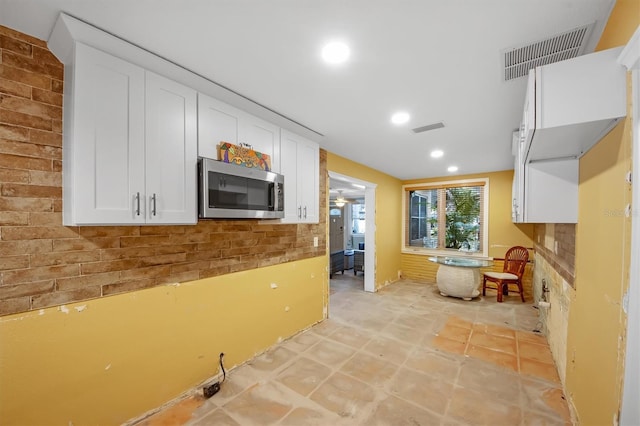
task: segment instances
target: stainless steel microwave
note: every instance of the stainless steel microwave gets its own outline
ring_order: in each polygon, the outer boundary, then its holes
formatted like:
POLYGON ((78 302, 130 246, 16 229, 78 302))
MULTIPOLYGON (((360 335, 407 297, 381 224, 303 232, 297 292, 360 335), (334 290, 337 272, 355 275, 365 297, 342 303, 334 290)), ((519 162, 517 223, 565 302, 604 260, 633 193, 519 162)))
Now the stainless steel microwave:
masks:
POLYGON ((199 218, 248 218, 275 219, 284 217, 284 176, 279 174, 205 158, 199 158, 198 162, 199 190, 199 218))

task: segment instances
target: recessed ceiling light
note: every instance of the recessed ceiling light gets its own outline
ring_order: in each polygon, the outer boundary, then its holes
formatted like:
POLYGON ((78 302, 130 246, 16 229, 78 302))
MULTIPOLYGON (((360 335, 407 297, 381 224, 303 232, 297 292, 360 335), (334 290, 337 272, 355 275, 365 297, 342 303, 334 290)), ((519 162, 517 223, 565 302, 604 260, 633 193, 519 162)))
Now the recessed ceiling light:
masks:
POLYGON ((391 120, 392 123, 397 125, 404 124, 408 122, 410 118, 410 116, 407 112, 401 111, 392 115, 391 120))
POLYGON ((350 50, 348 46, 342 42, 335 41, 330 43, 326 44, 322 50, 322 57, 325 62, 332 64, 339 64, 345 62, 348 58, 350 54, 350 50))
POLYGON ((456 166, 449 166, 447 170, 449 172, 454 172, 458 171, 458 167, 456 166))
POLYGON ((442 157, 444 153, 443 152, 442 150, 435 150, 431 152, 430 155, 433 158, 438 158, 442 157))

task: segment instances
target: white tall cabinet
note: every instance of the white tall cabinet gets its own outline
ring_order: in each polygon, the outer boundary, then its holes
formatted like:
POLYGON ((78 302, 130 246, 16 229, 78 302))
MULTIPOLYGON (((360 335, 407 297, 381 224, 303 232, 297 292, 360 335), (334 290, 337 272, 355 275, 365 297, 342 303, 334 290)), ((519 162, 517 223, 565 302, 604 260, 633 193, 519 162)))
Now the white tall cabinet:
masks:
POLYGON ((162 224, 193 223, 197 222, 196 179, 197 137, 196 130, 196 91, 82 43, 76 42, 73 63, 66 66, 65 111, 63 218, 65 225, 137 224, 150 223, 162 224))
POLYGON ((280 149, 280 173, 285 176, 285 216, 282 222, 287 223, 318 223, 319 217, 319 146, 315 143, 281 128, 280 149))

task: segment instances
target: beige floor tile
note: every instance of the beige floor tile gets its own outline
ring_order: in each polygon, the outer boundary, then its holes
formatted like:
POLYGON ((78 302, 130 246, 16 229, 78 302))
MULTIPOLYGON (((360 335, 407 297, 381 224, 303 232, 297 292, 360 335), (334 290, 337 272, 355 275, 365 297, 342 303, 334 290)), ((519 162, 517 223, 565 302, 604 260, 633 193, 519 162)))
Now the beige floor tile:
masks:
POLYGON ((523 426, 570 426, 571 422, 566 422, 561 419, 554 417, 545 416, 539 413, 525 411, 523 414, 523 426))
POLYGON ((332 425, 341 419, 334 413, 323 410, 307 408, 305 407, 300 407, 291 411, 279 424, 289 426, 321 426, 332 425))
POLYGON ((424 330, 406 327, 395 323, 392 323, 383 329, 383 334, 387 336, 405 343, 416 344, 421 341, 425 333, 424 330))
POLYGON ((339 342, 352 347, 356 349, 360 348, 371 340, 370 334, 352 327, 342 327, 330 335, 328 338, 339 342))
POLYGON ((362 353, 357 353, 343 365, 340 371, 345 374, 349 375, 375 387, 380 387, 387 383, 398 368, 395 364, 386 362, 378 358, 368 354, 362 353))
POLYGON ((519 425, 522 419, 522 410, 517 406, 510 405, 498 399, 489 397, 488 393, 474 391, 466 388, 457 387, 454 391, 447 410, 447 417, 463 422, 470 425, 519 425))
POLYGON ((192 418, 192 412, 202 405, 206 400, 199 396, 193 396, 188 398, 181 400, 150 417, 142 421, 139 425, 148 426, 170 426, 178 424, 184 424, 192 418))
POLYGON ((306 396, 314 390, 323 381, 332 373, 330 368, 312 360, 307 358, 301 357, 296 360, 279 374, 277 380, 302 395, 306 396))
POLYGON ((548 343, 544 335, 537 333, 518 330, 516 331, 517 341, 525 341, 548 346, 548 343))
POLYGON ((371 387, 360 381, 340 373, 335 373, 316 390, 311 394, 310 398, 317 403, 342 417, 354 418, 366 408, 370 404, 374 401, 375 393, 371 387))
POLYGON ((199 418, 199 419, 189 423, 190 426, 230 426, 240 426, 240 424, 229 416, 224 410, 219 408, 215 410, 203 417, 199 418))
POLYGON ((469 329, 473 329, 473 322, 459 317, 454 315, 448 317, 448 319, 447 323, 453 326, 469 329))
POLYGON ((420 406, 440 415, 445 413, 448 402, 452 395, 453 389, 453 382, 445 381, 402 367, 389 384, 389 390, 391 394, 414 403, 420 406))
POLYGON ((297 352, 303 352, 312 346, 320 341, 321 337, 315 333, 308 331, 303 332, 284 342, 283 342, 282 346, 287 349, 297 352))
POLYGON ((465 354, 467 344, 462 342, 457 341, 445 338, 441 336, 434 336, 431 340, 431 345, 436 348, 447 352, 461 355, 465 354))
POLYGON ((401 314, 393 321, 397 324, 407 327, 411 328, 420 329, 424 328, 428 321, 422 316, 418 314, 401 314))
POLYGON ((293 407, 292 401, 296 399, 282 389, 281 385, 279 386, 274 383, 270 382, 265 384, 258 384, 242 393, 223 406, 224 410, 241 424, 268 424, 277 421, 285 416, 293 407))
POLYGON ((334 369, 338 367, 353 355, 356 351, 352 348, 330 340, 323 340, 313 346, 308 350, 307 355, 334 369))
POLYGON ((541 345, 526 341, 518 341, 518 352, 520 358, 525 358, 536 361, 549 364, 553 364, 554 362, 551 352, 548 345, 541 345))
POLYGON ((460 366, 460 362, 444 356, 434 351, 423 348, 416 348, 409 356, 404 365, 436 378, 454 383, 458 376, 460 366))
POLYGON ((408 344, 402 343, 386 337, 380 336, 374 336, 370 341, 363 349, 375 356, 379 357, 379 359, 399 365, 405 361, 413 347, 408 344))
POLYGON ((461 368, 456 384, 461 387, 481 393, 486 395, 487 398, 493 398, 504 401, 509 404, 517 406, 521 403, 521 384, 520 376, 515 372, 509 373, 499 366, 492 365, 480 360, 470 358, 465 360, 461 368))
POLYGON ((560 420, 566 423, 571 421, 570 412, 562 391, 559 384, 556 384, 528 378, 523 378, 521 381, 523 400, 522 405, 531 412, 538 413, 544 416, 555 418, 560 420))
POLYGON ((515 355, 490 349, 480 346, 476 346, 470 344, 467 349, 466 354, 472 357, 497 365, 514 372, 518 372, 518 359, 515 355))
POLYGON ((484 348, 505 353, 512 355, 517 355, 517 345, 515 339, 507 338, 488 334, 472 332, 470 340, 469 339, 470 345, 484 347, 484 348))
POLYGON ((378 404, 373 413, 362 423, 365 425, 390 426, 438 425, 441 421, 440 417, 435 414, 393 396, 388 396, 378 404))
POLYGON ((280 368, 292 359, 293 359, 296 353, 281 346, 273 348, 250 361, 247 364, 254 368, 255 370, 265 372, 272 372, 280 368))
POLYGON ((471 334, 471 330, 467 328, 463 328, 455 326, 449 323, 447 323, 442 330, 438 332, 438 335, 448 339, 458 341, 464 343, 468 341, 471 334))
POLYGON ((484 333, 487 334, 514 339, 516 338, 516 331, 513 329, 501 326, 491 324, 475 323, 473 327, 474 332, 484 333))
POLYGON ((556 368, 553 364, 542 363, 538 361, 526 359, 527 358, 520 358, 519 362, 520 366, 520 373, 524 375, 532 376, 540 378, 547 380, 551 382, 559 383, 560 381, 556 368))

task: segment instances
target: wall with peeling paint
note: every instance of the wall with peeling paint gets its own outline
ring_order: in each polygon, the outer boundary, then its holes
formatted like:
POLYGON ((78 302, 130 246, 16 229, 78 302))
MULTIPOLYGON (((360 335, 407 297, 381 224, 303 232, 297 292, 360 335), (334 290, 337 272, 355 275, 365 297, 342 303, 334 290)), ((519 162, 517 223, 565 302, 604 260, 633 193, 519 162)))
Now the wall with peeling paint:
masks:
MULTIPOLYGON (((240 364, 277 342, 323 319, 328 297, 327 256, 314 258, 199 280, 179 285, 169 285, 72 304, 0 317, 0 417, 2 424, 119 424, 163 404, 218 373, 218 354, 224 351, 227 368, 240 364)), ((233 371, 228 380, 233 383, 233 371)))

